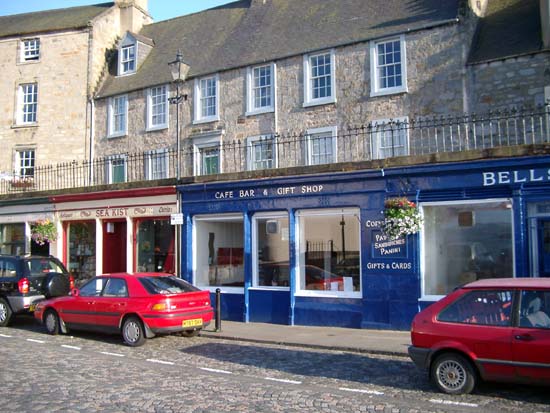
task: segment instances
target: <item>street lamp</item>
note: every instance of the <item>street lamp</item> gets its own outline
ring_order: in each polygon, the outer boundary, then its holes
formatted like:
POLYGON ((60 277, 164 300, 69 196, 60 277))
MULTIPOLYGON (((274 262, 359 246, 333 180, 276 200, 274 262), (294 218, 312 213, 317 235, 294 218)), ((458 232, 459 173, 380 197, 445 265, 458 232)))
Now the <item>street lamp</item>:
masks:
POLYGON ((176 86, 176 94, 169 98, 169 102, 176 105, 176 140, 177 154, 176 177, 179 182, 181 176, 180 171, 180 154, 181 150, 180 139, 180 131, 179 122, 180 104, 183 100, 187 100, 187 94, 180 94, 180 88, 184 81, 185 81, 190 68, 188 64, 183 61, 182 51, 178 50, 175 61, 168 63, 171 72, 172 78, 176 86))
MULTIPOLYGON (((180 129, 179 122, 180 104, 183 100, 187 100, 187 94, 180 94, 180 88, 185 80, 190 69, 189 65, 184 62, 182 54, 180 50, 178 50, 175 61, 168 63, 171 72, 172 78, 176 86, 176 94, 169 98, 169 102, 176 105, 176 148, 177 152, 176 161, 176 184, 178 183, 181 177, 180 169, 181 159, 180 129)), ((176 275, 181 278, 181 224, 177 224, 175 230, 175 237, 176 241, 175 246, 176 251, 175 256, 175 261, 176 275)), ((178 214, 181 214, 181 205, 180 194, 178 190, 176 209, 178 214)))

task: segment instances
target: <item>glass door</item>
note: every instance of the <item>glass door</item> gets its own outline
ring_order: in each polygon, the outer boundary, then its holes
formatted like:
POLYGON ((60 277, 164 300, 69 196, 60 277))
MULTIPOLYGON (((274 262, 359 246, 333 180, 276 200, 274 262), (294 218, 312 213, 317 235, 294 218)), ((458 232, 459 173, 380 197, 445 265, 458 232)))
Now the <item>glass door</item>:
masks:
POLYGON ((537 226, 538 236, 538 245, 539 267, 539 277, 550 277, 550 219, 540 219, 537 226))

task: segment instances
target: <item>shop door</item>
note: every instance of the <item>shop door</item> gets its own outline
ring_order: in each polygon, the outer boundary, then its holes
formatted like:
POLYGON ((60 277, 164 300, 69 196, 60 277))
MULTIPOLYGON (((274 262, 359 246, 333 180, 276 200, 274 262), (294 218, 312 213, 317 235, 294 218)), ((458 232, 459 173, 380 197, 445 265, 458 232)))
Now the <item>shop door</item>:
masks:
POLYGON ((539 277, 550 277, 550 219, 542 219, 538 221, 538 245, 539 267, 539 277))
POLYGON ((127 226, 126 221, 109 221, 103 223, 103 273, 107 273, 126 272, 126 256, 127 234, 127 226))

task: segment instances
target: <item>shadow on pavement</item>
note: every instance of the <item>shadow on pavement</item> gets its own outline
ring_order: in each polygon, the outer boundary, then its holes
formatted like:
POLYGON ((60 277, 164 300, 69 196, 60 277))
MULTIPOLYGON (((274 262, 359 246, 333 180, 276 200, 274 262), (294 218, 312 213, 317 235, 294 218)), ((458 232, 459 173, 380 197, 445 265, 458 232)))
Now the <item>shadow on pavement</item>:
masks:
MULTIPOLYGON (((412 362, 406 358, 368 355, 349 352, 323 352, 311 350, 292 349, 280 347, 268 347, 264 345, 247 345, 216 342, 198 345, 179 350, 183 353, 204 357, 224 362, 278 371, 294 375, 313 377, 318 377, 390 387, 402 390, 421 391, 434 394, 434 398, 447 398, 452 397, 438 392, 430 383, 426 373, 416 368, 412 362)), ((515 385, 488 383, 481 383, 476 389, 475 396, 493 397, 525 402, 549 404, 550 400, 548 393, 548 388, 533 386, 515 385)), ((461 396, 454 396, 462 400, 461 396)))

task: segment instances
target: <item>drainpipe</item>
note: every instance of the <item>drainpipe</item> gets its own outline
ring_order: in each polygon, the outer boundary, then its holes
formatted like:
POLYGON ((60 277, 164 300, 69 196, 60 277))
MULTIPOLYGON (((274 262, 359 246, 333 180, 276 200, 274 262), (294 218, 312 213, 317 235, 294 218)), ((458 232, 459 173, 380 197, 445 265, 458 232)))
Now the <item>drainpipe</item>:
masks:
POLYGON ((545 49, 550 48, 550 0, 540 0, 540 8, 541 28, 541 32, 543 45, 545 49))
POLYGON ((90 144, 89 153, 89 184, 91 185, 94 179, 93 172, 93 160, 95 155, 94 148, 94 136, 95 114, 95 102, 93 96, 90 99, 90 123, 91 121, 90 128, 90 133, 89 146, 90 144))

